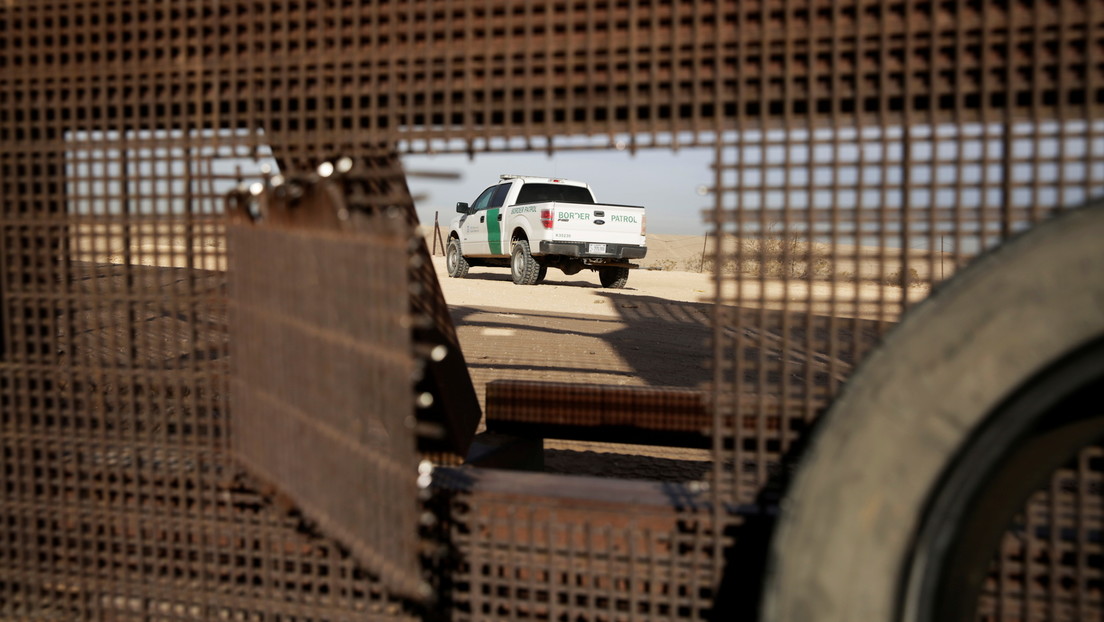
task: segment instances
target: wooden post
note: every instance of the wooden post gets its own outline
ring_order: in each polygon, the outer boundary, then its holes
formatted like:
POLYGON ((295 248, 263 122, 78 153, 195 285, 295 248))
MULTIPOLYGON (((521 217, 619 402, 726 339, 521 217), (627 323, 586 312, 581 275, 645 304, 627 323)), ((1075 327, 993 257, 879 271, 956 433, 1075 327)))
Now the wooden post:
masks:
POLYGON ((709 234, 708 230, 705 234, 703 241, 703 248, 700 262, 699 267, 699 273, 702 273, 704 270, 704 263, 709 234))
POLYGON ((431 256, 435 256, 438 244, 439 241, 442 253, 445 254, 446 248, 442 237, 440 233, 439 224, 439 212, 435 211, 432 248, 431 252, 431 256))
POLYGON ((436 256, 437 246, 438 233, 439 222, 438 218, 439 212, 435 211, 434 222, 434 227, 432 237, 432 245, 431 256, 436 256))

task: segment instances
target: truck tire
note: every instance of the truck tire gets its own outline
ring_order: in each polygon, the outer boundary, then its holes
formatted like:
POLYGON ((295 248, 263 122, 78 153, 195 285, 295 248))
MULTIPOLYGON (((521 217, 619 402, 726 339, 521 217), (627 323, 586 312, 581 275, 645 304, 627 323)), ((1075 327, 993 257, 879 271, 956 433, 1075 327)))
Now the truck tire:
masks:
POLYGON ((458 239, 454 238, 450 238, 446 251, 446 267, 448 275, 455 278, 462 278, 466 276, 470 267, 468 262, 462 254, 460 243, 458 239))
POLYGON ((918 305, 863 363, 819 423, 784 500, 767 565, 761 621, 807 621, 972 620, 981 583, 1010 516, 1051 471, 1104 431, 1104 416, 1092 396, 1099 398, 1104 380, 1104 256, 1104 204, 1099 203, 1044 223, 973 262, 918 305))
POLYGON ((544 265, 540 265, 537 277, 536 284, 543 283, 547 275, 548 267, 544 265))
POLYGON ((514 284, 523 285, 535 285, 538 280, 540 266, 532 256, 529 247, 528 241, 523 239, 514 240, 511 256, 511 273, 514 284))
POLYGON ((607 267, 598 269, 600 281, 603 287, 616 289, 625 287, 629 274, 629 269, 624 267, 607 267))

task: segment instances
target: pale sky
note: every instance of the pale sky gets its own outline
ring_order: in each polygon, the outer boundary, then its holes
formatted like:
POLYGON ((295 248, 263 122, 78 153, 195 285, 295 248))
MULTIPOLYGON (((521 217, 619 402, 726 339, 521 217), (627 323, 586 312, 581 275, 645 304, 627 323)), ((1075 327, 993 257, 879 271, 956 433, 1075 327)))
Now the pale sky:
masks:
POLYGON ((498 182, 500 173, 565 178, 589 183, 599 203, 641 205, 647 208, 648 233, 697 235, 706 232, 702 211, 713 207, 713 195, 698 193, 714 183, 710 166, 714 153, 712 149, 684 148, 676 152, 666 149, 641 149, 634 155, 628 151, 602 150, 558 151, 550 158, 545 152, 478 153, 472 161, 464 154, 403 156, 404 167, 409 171, 455 172, 462 176, 457 180, 438 180, 410 177, 408 181, 422 224, 432 225, 436 209, 442 226, 447 226, 453 216, 456 202, 472 202, 483 189, 498 182))

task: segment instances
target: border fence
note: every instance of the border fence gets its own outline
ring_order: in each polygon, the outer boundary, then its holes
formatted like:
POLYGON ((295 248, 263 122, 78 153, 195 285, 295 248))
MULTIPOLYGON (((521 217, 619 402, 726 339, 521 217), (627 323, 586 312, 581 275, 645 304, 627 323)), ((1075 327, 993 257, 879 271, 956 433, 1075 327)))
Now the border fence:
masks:
MULTIPOLYGON (((146 620, 544 619, 553 620, 707 619, 754 610, 766 537, 797 452, 853 372, 905 314, 972 259, 1064 210, 1104 195, 1104 7, 1093 0, 934 2, 911 0, 641 0, 167 1, 4 2, 0 23, 0 617, 15 619, 146 620), (705 481, 676 483, 607 480, 461 467, 480 415, 455 332, 424 246, 398 157, 407 153, 690 148, 713 148, 712 268, 715 287, 708 401, 712 467, 705 481)), ((1102 615, 1100 448, 1089 445, 1032 497, 998 547, 976 611, 981 620, 1081 620, 1102 615)))

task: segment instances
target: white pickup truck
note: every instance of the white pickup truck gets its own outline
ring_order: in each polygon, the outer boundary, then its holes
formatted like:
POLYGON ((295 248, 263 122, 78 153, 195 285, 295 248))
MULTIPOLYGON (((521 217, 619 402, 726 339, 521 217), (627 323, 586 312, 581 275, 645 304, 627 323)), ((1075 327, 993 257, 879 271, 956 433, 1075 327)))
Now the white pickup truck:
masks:
POLYGON ((554 178, 502 175, 499 183, 486 189, 472 204, 461 202, 455 207, 459 215, 452 220, 446 253, 447 270, 450 277, 463 278, 471 266, 510 266, 514 283, 526 285, 540 284, 549 268, 557 268, 569 275, 588 269, 597 271, 602 286, 612 288, 625 287, 630 269, 638 266, 627 261, 644 257, 646 253, 646 220, 644 207, 597 204, 588 185, 581 182, 554 178))

